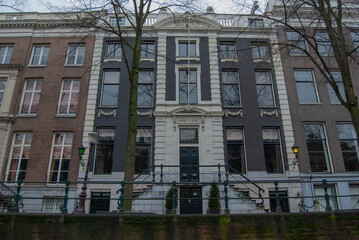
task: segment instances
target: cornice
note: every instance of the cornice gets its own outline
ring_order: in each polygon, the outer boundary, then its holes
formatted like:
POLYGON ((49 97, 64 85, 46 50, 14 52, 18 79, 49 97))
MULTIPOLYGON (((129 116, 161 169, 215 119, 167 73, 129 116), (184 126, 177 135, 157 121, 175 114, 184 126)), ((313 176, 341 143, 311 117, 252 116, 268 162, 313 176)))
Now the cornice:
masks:
POLYGON ((21 64, 0 64, 0 70, 18 70, 20 71, 25 67, 21 64))

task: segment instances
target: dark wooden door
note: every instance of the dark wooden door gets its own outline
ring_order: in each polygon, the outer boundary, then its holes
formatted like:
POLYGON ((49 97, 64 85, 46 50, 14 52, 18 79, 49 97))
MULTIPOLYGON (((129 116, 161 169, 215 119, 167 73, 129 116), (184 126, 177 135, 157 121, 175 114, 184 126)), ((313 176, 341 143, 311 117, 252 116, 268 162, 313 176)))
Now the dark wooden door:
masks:
POLYGON ((199 166, 199 160, 198 147, 180 147, 180 166, 181 164, 180 171, 180 181, 183 182, 198 182, 199 180, 199 169, 198 164, 199 166))
POLYGON ((180 190, 180 199, 181 197, 180 204, 180 214, 202 214, 202 188, 200 187, 181 187, 180 190))

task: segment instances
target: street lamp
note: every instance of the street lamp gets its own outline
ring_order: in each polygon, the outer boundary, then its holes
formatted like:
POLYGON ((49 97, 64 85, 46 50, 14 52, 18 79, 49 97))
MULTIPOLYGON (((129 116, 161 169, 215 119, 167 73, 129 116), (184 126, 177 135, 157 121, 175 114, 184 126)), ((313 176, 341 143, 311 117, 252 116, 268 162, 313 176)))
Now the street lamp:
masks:
MULTIPOLYGON (((92 152, 93 148, 96 144, 98 136, 99 135, 95 132, 92 132, 88 134, 90 138, 90 144, 89 155, 86 167, 85 176, 84 181, 82 186, 82 190, 80 194, 80 198, 79 205, 77 211, 77 213, 85 213, 85 203, 87 195, 86 191, 87 189, 87 183, 89 167, 89 162, 92 152)), ((85 151, 85 147, 84 146, 80 146, 79 149, 78 148, 81 164, 84 164, 84 162, 82 162, 82 157, 85 151)))
POLYGON ((298 147, 295 143, 292 147, 292 151, 295 156, 295 158, 293 162, 293 168, 295 168, 295 167, 298 162, 299 146, 298 147))
POLYGON ((78 146, 78 151, 80 159, 80 163, 84 171, 84 165, 85 165, 83 160, 82 158, 85 152, 86 149, 82 144, 79 148, 78 146))

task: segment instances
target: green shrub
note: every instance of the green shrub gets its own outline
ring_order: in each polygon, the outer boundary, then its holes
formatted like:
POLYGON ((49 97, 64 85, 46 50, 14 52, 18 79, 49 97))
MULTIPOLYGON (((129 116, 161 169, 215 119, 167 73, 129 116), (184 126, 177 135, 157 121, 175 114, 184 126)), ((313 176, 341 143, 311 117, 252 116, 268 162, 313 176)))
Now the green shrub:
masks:
MULTIPOLYGON (((172 186, 168 191, 166 197, 166 202, 165 206, 167 210, 172 210, 173 208, 173 203, 172 205, 173 200, 172 202, 173 195, 172 186)), ((176 190, 176 199, 178 199, 178 194, 176 190)))
POLYGON ((210 197, 209 201, 208 206, 209 211, 219 211, 221 209, 220 200, 220 193, 218 187, 216 183, 212 183, 211 185, 210 192, 210 197))

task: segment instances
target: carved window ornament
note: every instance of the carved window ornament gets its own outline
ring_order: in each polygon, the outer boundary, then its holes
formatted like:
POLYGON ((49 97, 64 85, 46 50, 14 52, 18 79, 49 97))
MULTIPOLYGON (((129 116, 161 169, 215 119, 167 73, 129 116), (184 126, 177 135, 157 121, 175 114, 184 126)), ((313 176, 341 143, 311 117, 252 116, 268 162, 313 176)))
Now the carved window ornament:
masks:
POLYGON ((237 116, 241 117, 242 119, 244 115, 242 110, 240 110, 236 112, 232 112, 228 110, 226 110, 223 112, 223 116, 227 118, 230 116, 236 117, 237 116))
POLYGON ((278 111, 276 110, 271 111, 271 112, 263 110, 260 110, 260 116, 262 117, 267 116, 271 117, 272 116, 278 117, 279 115, 278 111))
POLYGON ((114 110, 109 112, 104 112, 106 111, 99 110, 98 115, 98 117, 104 116, 107 117, 113 116, 115 119, 117 112, 118 111, 114 110))

